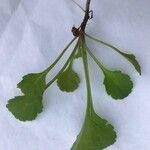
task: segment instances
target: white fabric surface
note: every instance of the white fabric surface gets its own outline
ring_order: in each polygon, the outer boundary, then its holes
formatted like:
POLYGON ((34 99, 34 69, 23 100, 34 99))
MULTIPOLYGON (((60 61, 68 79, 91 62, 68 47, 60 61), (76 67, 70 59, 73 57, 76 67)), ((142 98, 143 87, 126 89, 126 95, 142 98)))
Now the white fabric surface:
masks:
MULTIPOLYGON (((39 115, 35 121, 29 122, 21 122, 15 119, 11 113, 5 108, 8 100, 16 95, 21 94, 20 90, 16 88, 16 84, 21 80, 23 75, 33 72, 40 72, 50 64, 61 52, 65 46, 73 37, 70 31, 73 25, 78 26, 82 20, 83 12, 70 0, 0 0, 0 150, 69 150, 74 142, 83 122, 84 115, 86 104, 86 91, 85 87, 83 69, 81 60, 76 61, 74 67, 81 77, 81 83, 79 89, 74 92, 69 94, 61 92, 58 88, 55 83, 46 91, 43 102, 44 106, 43 112, 39 115)), ((92 8, 94 11, 94 18, 88 23, 87 32, 96 37, 100 38, 117 46, 124 50, 135 54, 142 67, 142 76, 139 76, 134 69, 127 61, 118 54, 114 52, 110 49, 88 40, 88 45, 107 67, 114 69, 119 69, 129 74, 132 78, 134 82, 134 88, 132 93, 124 101, 115 101, 106 94, 103 84, 103 77, 102 73, 93 62, 90 58, 89 60, 93 95, 94 106, 97 113, 114 125, 118 136, 115 144, 107 148, 107 150, 150 150, 150 60, 150 0, 92 0, 92 8)), ((50 75, 54 75, 63 64, 59 63, 55 70, 50 75)), ((86 0, 77 0, 83 7, 86 0)), ((63 62, 71 51, 71 48, 63 58, 63 62)))

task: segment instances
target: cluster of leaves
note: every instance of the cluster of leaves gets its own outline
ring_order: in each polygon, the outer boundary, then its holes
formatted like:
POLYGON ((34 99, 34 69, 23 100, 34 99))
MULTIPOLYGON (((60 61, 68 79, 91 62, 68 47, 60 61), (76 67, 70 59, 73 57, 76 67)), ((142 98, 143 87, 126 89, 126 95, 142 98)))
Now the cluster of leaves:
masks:
POLYGON ((114 130, 113 126, 103 119, 96 114, 93 107, 92 96, 88 66, 87 54, 89 54, 94 61, 99 67, 102 71, 104 75, 104 81, 103 83, 105 87, 107 94, 111 96, 114 99, 122 99, 128 96, 132 90, 133 84, 130 77, 126 74, 120 71, 110 70, 103 65, 95 56, 91 51, 86 44, 85 37, 89 38, 111 48, 120 54, 128 60, 133 65, 141 76, 141 69, 139 64, 133 54, 127 54, 121 51, 117 48, 103 41, 96 39, 88 34, 84 34, 84 35, 74 38, 66 47, 52 65, 40 73, 34 73, 24 76, 22 81, 18 85, 24 95, 20 96, 16 96, 15 98, 9 100, 7 106, 8 110, 18 119, 22 121, 30 121, 35 119, 39 113, 41 113, 43 108, 42 101, 44 92, 53 82, 57 80, 57 84, 60 90, 67 92, 72 92, 77 89, 80 83, 80 78, 78 74, 74 71, 72 66, 75 59, 82 58, 83 62, 86 82, 87 92, 87 108, 84 123, 80 132, 76 140, 71 149, 72 150, 101 150, 107 147, 112 144, 116 141, 116 133, 114 130), (63 67, 51 81, 47 83, 45 80, 47 75, 62 57, 66 51, 75 40, 77 40, 76 45, 63 67))

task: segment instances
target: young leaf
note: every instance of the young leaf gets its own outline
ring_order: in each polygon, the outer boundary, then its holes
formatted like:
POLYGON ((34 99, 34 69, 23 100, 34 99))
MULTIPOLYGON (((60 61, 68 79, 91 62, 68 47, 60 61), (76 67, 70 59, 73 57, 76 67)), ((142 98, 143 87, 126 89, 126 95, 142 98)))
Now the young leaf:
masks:
POLYGON ((117 48, 112 45, 101 40, 95 38, 87 34, 86 35, 86 36, 93 40, 105 45, 111 48, 122 55, 123 56, 131 63, 132 63, 132 64, 139 74, 141 75, 141 68, 137 60, 136 61, 136 57, 132 54, 130 54, 124 53, 117 48))
POLYGON ((17 87, 21 89, 22 92, 26 95, 35 95, 39 96, 43 95, 44 92, 46 87, 46 83, 45 79, 46 77, 46 73, 44 72, 40 73, 35 73, 29 74, 24 76, 22 81, 19 83, 18 83, 17 87))
POLYGON ((80 79, 77 73, 73 71, 72 66, 71 64, 66 70, 59 75, 57 82, 57 84, 60 89, 60 90, 68 92, 72 92, 78 88, 80 81, 80 79))
POLYGON ((42 104, 42 97, 38 96, 40 97, 28 96, 18 96, 14 98, 9 100, 7 105, 6 106, 13 115, 18 119, 22 121, 29 121, 33 120, 37 117, 38 113, 42 112, 43 105, 42 104))
POLYGON ((133 84, 130 78, 127 74, 125 74, 120 71, 115 71, 105 70, 104 73, 105 76, 104 83, 107 93, 113 97, 111 98, 118 99, 122 99, 126 97, 131 93, 133 86, 133 84))
POLYGON ((76 142, 74 143, 72 149, 70 150, 101 150, 113 144, 116 140, 116 134, 112 125, 111 125, 105 120, 101 118, 95 113, 93 112, 91 116, 87 115, 83 126, 80 133, 77 138, 76 142))
POLYGON ((70 60, 69 58, 67 65, 68 64, 60 73, 60 74, 57 79, 57 84, 60 90, 62 91, 71 92, 75 91, 78 87, 80 82, 80 79, 77 73, 73 71, 75 70, 72 69, 72 66, 74 59, 78 57, 79 55, 80 46, 80 42, 79 39, 72 53, 72 56, 70 56, 70 60))

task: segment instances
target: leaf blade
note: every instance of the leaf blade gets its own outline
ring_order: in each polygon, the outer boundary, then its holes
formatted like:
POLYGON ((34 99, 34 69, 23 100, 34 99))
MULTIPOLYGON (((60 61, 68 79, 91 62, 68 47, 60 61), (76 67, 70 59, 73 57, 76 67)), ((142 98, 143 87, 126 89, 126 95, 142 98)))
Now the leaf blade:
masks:
POLYGON ((46 82, 45 80, 47 72, 43 72, 41 73, 32 73, 24 76, 21 82, 20 81, 17 85, 21 90, 24 95, 22 96, 17 96, 14 98, 9 100, 7 105, 6 106, 11 113, 15 116, 15 118, 20 120, 21 121, 31 121, 35 119, 40 112, 41 114, 43 107, 42 100, 43 94, 46 88, 46 82))
POLYGON ((69 66, 65 71, 61 73, 57 80, 57 84, 60 90, 63 91, 67 92, 71 92, 75 91, 78 87, 80 82, 80 79, 77 73, 73 71, 75 70, 72 69, 72 66, 69 66))
POLYGON ((46 73, 44 72, 45 73, 41 72, 43 73, 34 73, 28 74, 23 77, 22 81, 17 84, 17 87, 21 89, 22 92, 26 95, 36 95, 40 96, 43 95, 44 92, 46 87, 46 80, 45 82, 46 78, 45 80, 46 76, 46 73))
POLYGON ((26 96, 18 96, 14 98, 9 100, 7 105, 6 106, 11 113, 15 116, 15 118, 20 120, 21 121, 31 121, 35 119, 39 113, 41 113, 43 108, 42 99, 42 97, 38 97, 26 96))
POLYGON ((105 88, 107 92, 107 94, 111 96, 112 98, 117 99, 122 99, 126 97, 131 93, 133 86, 133 84, 130 78, 127 74, 125 74, 120 71, 113 71, 107 70, 106 72, 106 69, 104 73, 105 77, 103 84, 105 85, 105 88))
POLYGON ((101 118, 94 112, 93 112, 92 116, 87 115, 83 126, 81 131, 71 149, 72 150, 102 150, 102 149, 107 147, 113 144, 116 140, 116 132, 114 131, 114 127, 105 120, 101 118))

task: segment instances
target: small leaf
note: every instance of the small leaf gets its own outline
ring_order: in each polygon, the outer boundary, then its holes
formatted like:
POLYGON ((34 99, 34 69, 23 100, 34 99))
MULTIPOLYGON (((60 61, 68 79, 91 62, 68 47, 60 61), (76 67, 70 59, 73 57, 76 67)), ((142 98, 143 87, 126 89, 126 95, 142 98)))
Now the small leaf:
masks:
POLYGON ((131 63, 132 63, 132 64, 140 75, 141 75, 141 68, 137 60, 136 61, 136 57, 132 54, 128 54, 121 51, 119 49, 112 45, 101 40, 95 38, 87 34, 85 34, 86 36, 93 40, 105 45, 111 48, 122 55, 123 56, 131 63))
POLYGON ((72 67, 70 67, 72 66, 68 67, 65 71, 61 73, 59 77, 58 76, 57 84, 60 89, 60 90, 68 92, 72 92, 78 88, 80 81, 80 79, 77 73, 73 71, 72 67))
POLYGON ((126 97, 131 93, 133 86, 133 84, 128 75, 123 73, 120 71, 115 71, 105 70, 104 73, 105 76, 104 83, 107 93, 113 97, 111 98, 118 99, 122 99, 126 97))
POLYGON ((102 150, 107 147, 113 144, 116 140, 116 134, 112 125, 111 125, 105 120, 101 118, 95 113, 93 112, 91 116, 87 116, 85 120, 84 124, 79 135, 78 136, 76 141, 73 145, 72 149, 70 150, 102 150))
POLYGON ((123 56, 131 63, 132 63, 135 68, 140 75, 141 75, 141 68, 137 60, 136 61, 136 57, 132 54, 127 54, 120 51, 118 52, 123 56))
POLYGON ((18 119, 22 121, 27 121, 27 120, 29 121, 34 120, 37 116, 38 113, 42 112, 43 105, 42 104, 42 97, 25 96, 18 96, 14 98, 9 100, 7 105, 6 106, 13 115, 18 119))
POLYGON ((32 73, 24 76, 22 81, 17 85, 25 95, 39 95, 39 96, 43 95, 44 91, 45 91, 46 83, 45 79, 46 77, 46 73, 42 73, 44 72, 40 73, 32 73))

